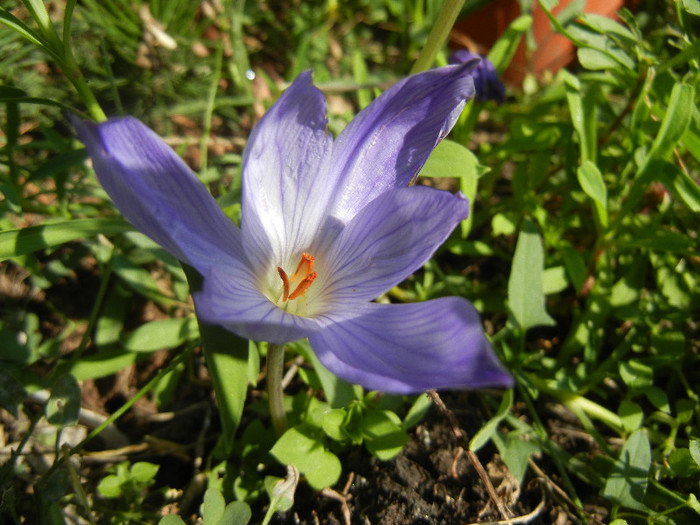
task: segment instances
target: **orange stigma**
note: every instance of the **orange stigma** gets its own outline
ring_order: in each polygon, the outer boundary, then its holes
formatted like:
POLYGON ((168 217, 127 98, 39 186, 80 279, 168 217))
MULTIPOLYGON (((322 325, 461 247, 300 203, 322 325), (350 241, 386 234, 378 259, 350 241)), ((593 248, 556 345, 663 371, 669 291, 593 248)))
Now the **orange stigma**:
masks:
POLYGON ((304 295, 315 279, 317 275, 313 270, 314 257, 308 253, 303 253, 296 270, 290 278, 284 270, 280 267, 276 268, 283 283, 283 288, 282 301, 292 300, 304 295))

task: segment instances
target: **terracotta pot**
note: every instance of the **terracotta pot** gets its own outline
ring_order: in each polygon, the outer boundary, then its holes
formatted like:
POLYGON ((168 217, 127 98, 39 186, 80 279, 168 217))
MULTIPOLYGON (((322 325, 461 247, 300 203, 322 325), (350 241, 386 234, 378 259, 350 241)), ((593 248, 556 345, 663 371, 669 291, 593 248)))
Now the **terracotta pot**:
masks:
MULTIPOLYGON (((533 24, 531 29, 535 44, 535 48, 527 52, 524 40, 519 46, 511 64, 503 75, 503 80, 509 84, 519 86, 528 72, 540 78, 545 71, 555 72, 573 61, 575 54, 574 46, 567 38, 559 34, 552 28, 549 20, 537 1, 533 0, 532 16, 533 24)), ((457 42, 463 46, 465 42, 470 42, 474 50, 484 55, 512 21, 522 13, 517 0, 495 0, 456 24, 453 42, 457 42)), ((635 4, 636 0, 587 0, 585 12, 603 15, 614 18, 617 11, 625 4, 635 4)), ((554 16, 570 4, 572 0, 560 0, 558 6, 552 10, 554 16)))

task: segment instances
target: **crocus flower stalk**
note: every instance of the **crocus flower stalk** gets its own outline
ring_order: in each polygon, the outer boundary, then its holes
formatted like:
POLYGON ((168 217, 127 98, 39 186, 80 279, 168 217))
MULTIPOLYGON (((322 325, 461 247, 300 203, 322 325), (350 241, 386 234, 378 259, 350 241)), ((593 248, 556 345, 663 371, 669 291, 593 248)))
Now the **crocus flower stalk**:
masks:
POLYGON ((405 279, 424 264, 470 210, 466 197, 422 186, 409 186, 438 142, 448 133, 474 89, 470 73, 473 63, 430 70, 397 83, 356 116, 335 140, 328 132, 324 96, 312 85, 309 71, 301 74, 255 126, 243 155, 241 228, 237 228, 223 213, 197 177, 155 133, 134 118, 117 118, 101 124, 75 122, 80 139, 85 143, 101 183, 125 218, 171 253, 200 272, 204 278, 203 290, 193 296, 198 317, 218 324, 243 337, 280 344, 307 337, 321 362, 339 377, 370 389, 407 394, 431 389, 511 386, 512 378, 500 365, 484 334, 475 308, 463 298, 449 297, 411 304, 381 304, 370 302, 405 279))

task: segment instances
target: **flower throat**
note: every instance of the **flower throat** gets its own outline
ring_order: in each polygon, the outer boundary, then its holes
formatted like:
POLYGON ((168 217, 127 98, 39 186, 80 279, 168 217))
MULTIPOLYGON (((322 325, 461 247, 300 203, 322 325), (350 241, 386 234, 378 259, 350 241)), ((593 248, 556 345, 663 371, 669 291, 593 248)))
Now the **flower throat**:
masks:
POLYGON ((283 303, 303 296, 316 278, 317 274, 313 269, 314 257, 308 253, 303 253, 296 270, 290 278, 284 270, 280 267, 276 268, 283 284, 282 299, 283 303))

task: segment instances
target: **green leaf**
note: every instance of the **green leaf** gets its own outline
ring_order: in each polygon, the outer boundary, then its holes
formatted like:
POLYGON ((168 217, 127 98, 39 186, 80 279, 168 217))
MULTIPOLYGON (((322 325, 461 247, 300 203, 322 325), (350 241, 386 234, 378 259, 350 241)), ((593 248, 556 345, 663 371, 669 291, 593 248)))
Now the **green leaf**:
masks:
POLYGON ((496 414, 474 435, 469 444, 469 449, 475 452, 489 442, 497 431, 499 424, 508 414, 512 405, 514 397, 513 389, 507 389, 504 394, 496 414))
POLYGON ((619 365, 619 372, 621 378, 629 388, 642 389, 652 386, 654 373, 653 368, 635 359, 629 359, 631 360, 621 362, 619 365))
POLYGON ((555 266, 544 270, 543 275, 543 293, 546 295, 556 294, 562 291, 568 287, 569 283, 566 276, 566 269, 562 266, 555 266))
POLYGON ((597 150, 596 131, 597 109, 595 103, 594 91, 592 90, 585 94, 581 94, 581 88, 579 80, 571 74, 565 73, 566 94, 573 126, 577 133, 580 145, 581 157, 582 161, 594 163, 596 159, 597 150))
POLYGON ((636 36, 627 28, 609 17, 592 13, 584 13, 579 18, 584 24, 600 33, 604 35, 614 35, 622 38, 631 44, 637 41, 636 36))
POLYGON ((545 309, 545 298, 543 284, 544 260, 544 253, 542 241, 535 225, 529 218, 523 222, 517 243, 508 284, 508 302, 510 310, 517 324, 524 330, 541 325, 554 325, 555 321, 548 315, 545 309))
POLYGON ((507 28, 493 45, 488 53, 487 57, 493 64, 498 73, 503 73, 512 60, 523 36, 531 27, 533 20, 531 15, 526 14, 520 16, 511 22, 507 28))
POLYGON ((186 524, 181 517, 175 514, 170 514, 161 518, 157 525, 186 525, 186 524))
POLYGON ((689 445, 689 449, 691 456, 697 465, 700 466, 700 440, 691 440, 689 445))
POLYGON ((620 404, 618 411, 624 430, 631 433, 641 427, 644 417, 643 409, 638 404, 628 400, 623 400, 620 404))
MULTIPOLYGON (((460 179, 460 189, 469 201, 472 210, 476 195, 479 177, 489 170, 480 164, 476 156, 466 147, 453 141, 443 139, 432 153, 421 171, 420 176, 432 178, 442 178, 447 177, 460 179)), ((471 226, 472 214, 463 223, 462 236, 465 238, 471 226)))
POLYGON ((404 418, 403 425, 404 430, 408 430, 412 428, 422 421, 429 410, 433 405, 431 398, 426 393, 421 395, 417 396, 415 400, 404 418))
POLYGON ((318 491, 331 486, 338 481, 342 469, 340 461, 337 456, 327 450, 316 434, 313 428, 305 424, 288 429, 278 440, 269 452, 284 465, 294 465, 300 472, 304 474, 309 484, 318 491))
POLYGON ((321 426, 326 434, 335 441, 342 442, 347 440, 347 436, 344 432, 342 427, 346 416, 346 410, 339 408, 337 409, 332 409, 324 414, 323 415, 321 421, 321 426))
POLYGON ((616 504, 643 512, 646 508, 642 502, 647 488, 649 470, 651 466, 651 450, 646 430, 640 429, 630 435, 623 447, 619 457, 615 462, 603 489, 601 495, 616 504))
MULTIPOLYGON (((120 348, 104 350, 92 355, 86 356, 82 356, 80 360, 65 368, 66 372, 72 374, 76 379, 80 381, 108 376, 126 368, 135 363, 140 354, 126 353, 120 348)), ((64 369, 59 369, 63 373, 64 369)))
POLYGON ((81 390, 77 380, 72 374, 65 374, 58 378, 51 391, 51 395, 46 405, 45 410, 46 418, 50 424, 63 427, 72 425, 77 423, 81 405, 81 390))
POLYGON ((46 43, 42 38, 20 20, 10 13, 4 8, 0 7, 0 22, 15 31, 27 40, 50 55, 60 63, 61 59, 46 43))
POLYGON ((589 160, 585 160, 577 170, 577 175, 579 183, 586 194, 596 202, 596 209, 602 225, 606 227, 608 223, 607 206, 607 189, 603 177, 595 163, 589 160))
POLYGON ((262 525, 267 525, 272 516, 277 512, 284 512, 292 508, 295 494, 299 479, 299 473, 297 468, 293 465, 287 465, 287 477, 283 479, 271 476, 266 476, 264 480, 265 489, 268 494, 270 500, 270 504, 263 520, 262 525))
POLYGON ((690 451, 687 449, 675 449, 668 457, 668 466, 680 477, 690 477, 700 471, 700 467, 693 460, 690 451))
POLYGON ((694 106, 694 100, 695 90, 693 86, 679 82, 675 84, 672 90, 667 110, 656 138, 652 146, 649 156, 652 159, 667 160, 671 155, 677 144, 681 139, 690 125, 692 114, 691 108, 694 106))
POLYGON ((150 273, 144 268, 136 264, 126 257, 121 255, 115 255, 111 261, 111 265, 115 274, 119 276, 128 287, 147 298, 159 303, 170 306, 177 305, 177 301, 163 292, 157 282, 150 273))
POLYGON ((541 452, 541 449, 535 441, 523 438, 519 431, 513 431, 504 436, 498 431, 492 435, 492 439, 496 446, 504 462, 515 478, 522 484, 528 465, 529 458, 536 453, 541 452))
POLYGON ((252 512, 250 507, 245 501, 233 501, 226 506, 222 517, 218 524, 219 525, 246 525, 250 520, 252 516, 252 512))
POLYGON ((27 394, 21 383, 5 368, 0 368, 0 407, 6 410, 16 418, 18 417, 18 406, 26 398, 27 394))
POLYGON ((666 162, 663 169, 658 172, 659 179, 664 186, 674 197, 679 198, 695 213, 700 212, 700 187, 687 172, 681 170, 673 164, 666 162))
POLYGON ((199 336, 197 325, 195 320, 191 318, 175 318, 153 321, 142 325, 128 335, 123 342, 123 346, 127 351, 148 353, 163 349, 170 349, 179 346, 185 342, 197 339, 199 336))
POLYGON ((133 229, 124 219, 74 219, 76 220, 55 222, 26 228, 9 230, 0 232, 0 261, 13 257, 29 254, 42 249, 54 247, 65 243, 99 234, 109 234, 125 232, 133 229))
MULTIPOLYGON (((248 381, 249 342, 218 325, 209 324, 198 318, 199 329, 206 362, 213 383, 223 430, 223 441, 227 454, 232 454, 235 434, 241 419, 247 393, 248 381)), ((202 277, 195 269, 183 264, 183 268, 190 286, 192 293, 199 291, 202 285, 202 277)))
POLYGON ((584 284, 588 274, 587 267, 582 255, 574 247, 567 243, 562 243, 558 248, 564 262, 565 267, 576 292, 580 292, 584 284))
POLYGON ((226 505, 224 497, 219 490, 213 488, 209 488, 205 491, 202 507, 202 511, 203 525, 218 525, 223 516, 226 505))
POLYGON ((682 0, 682 4, 684 9, 689 13, 696 16, 700 16, 700 1, 696 0, 682 0))
POLYGON ((400 453, 403 447, 408 442, 408 436, 404 430, 400 418, 393 412, 386 410, 370 410, 365 415, 362 421, 362 430, 366 448, 377 458, 384 461, 389 460, 393 458, 400 453))
POLYGON ((108 475, 99 482, 97 489, 100 495, 105 498, 114 498, 119 497, 122 493, 122 489, 121 480, 115 475, 108 475))
POLYGON ((143 461, 134 463, 130 468, 130 475, 131 479, 143 485, 148 485, 152 483, 159 469, 159 465, 158 465, 143 461))

